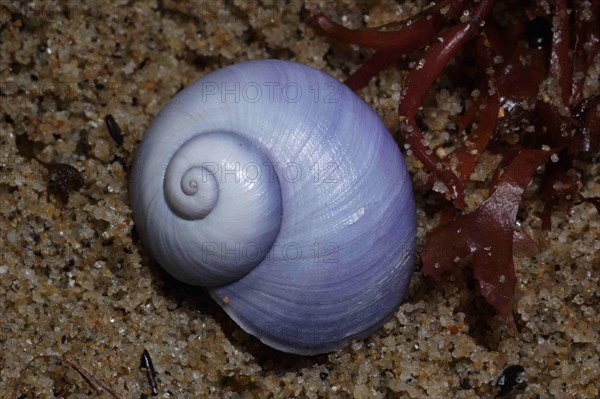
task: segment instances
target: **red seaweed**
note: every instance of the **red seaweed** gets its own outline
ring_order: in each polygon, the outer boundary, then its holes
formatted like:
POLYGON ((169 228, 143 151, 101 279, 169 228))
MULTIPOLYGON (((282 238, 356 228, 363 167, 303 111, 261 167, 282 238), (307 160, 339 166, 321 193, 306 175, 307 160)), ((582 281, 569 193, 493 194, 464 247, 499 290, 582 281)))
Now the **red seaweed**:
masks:
POLYGON ((487 85, 481 89, 486 93, 481 98, 476 109, 469 114, 472 123, 476 116, 478 120, 471 133, 463 145, 452 152, 447 159, 451 161, 455 159, 458 160, 459 178, 463 184, 469 177, 475 168, 479 158, 486 148, 495 130, 499 109, 499 94, 497 89, 494 75, 492 54, 487 36, 482 35, 477 42, 477 50, 479 63, 482 70, 487 71, 488 79, 486 80, 487 85))
POLYGON ((459 0, 455 1, 445 0, 430 8, 422 11, 417 17, 406 21, 400 29, 391 31, 384 31, 383 28, 389 28, 389 24, 378 28, 358 30, 349 29, 335 22, 328 17, 315 5, 307 5, 306 7, 317 24, 331 37, 343 42, 365 46, 380 50, 396 49, 400 52, 410 52, 427 43, 427 41, 434 37, 446 21, 457 16, 464 7, 466 0, 459 0))
POLYGON ((516 282, 513 260, 513 237, 515 233, 516 217, 522 194, 536 170, 554 152, 539 150, 520 150, 504 170, 497 185, 491 195, 472 212, 461 216, 452 222, 444 224, 431 232, 421 253, 424 273, 435 278, 452 269, 456 262, 470 255, 473 256, 474 277, 478 280, 482 294, 485 298, 505 320, 511 334, 516 331, 512 314, 514 290, 516 282))
POLYGON ((382 70, 394 63, 402 54, 393 50, 382 50, 377 52, 357 70, 343 82, 354 91, 360 89, 366 86, 372 77, 382 70))
POLYGON ((543 229, 551 229, 550 218, 555 205, 568 200, 571 207, 591 202, 600 212, 600 197, 583 197, 579 192, 584 182, 576 161, 594 161, 600 154, 600 95, 584 99, 584 77, 600 49, 600 0, 578 1, 557 0, 550 2, 534 0, 525 5, 521 1, 503 0, 509 9, 514 8, 514 18, 509 21, 497 20, 492 11, 495 0, 459 1, 444 0, 437 2, 408 20, 395 22, 369 29, 353 30, 336 23, 315 6, 307 7, 316 24, 329 36, 345 43, 370 47, 376 50, 373 56, 347 78, 346 85, 355 90, 363 88, 374 75, 395 63, 402 55, 413 55, 427 44, 406 79, 398 109, 401 136, 405 143, 404 147, 418 159, 429 174, 427 184, 444 183, 446 196, 454 206, 442 206, 439 226, 429 233, 421 254, 426 274, 437 278, 464 257, 472 256, 473 271, 484 297, 504 319, 511 333, 516 332, 512 313, 516 280, 513 256, 532 255, 539 247, 516 223, 516 213, 523 199, 522 194, 538 167, 552 157, 542 174, 542 184, 538 194, 546 202, 541 216, 543 229), (467 108, 455 121, 458 147, 442 160, 437 157, 423 135, 417 117, 433 84, 447 67, 451 59, 465 54, 475 59, 475 73, 468 66, 460 70, 459 84, 478 88, 480 94, 466 102, 467 108), (469 178, 486 150, 503 156, 489 183, 490 196, 470 213, 459 213, 464 206, 464 190, 470 186, 469 178), (518 142, 507 142, 498 132, 518 133, 518 142))
POLYGON ((482 0, 477 6, 468 12, 469 17, 463 22, 449 28, 439 40, 432 44, 425 52, 423 57, 411 71, 407 79, 408 83, 400 101, 398 112, 402 121, 400 131, 404 140, 418 159, 422 162, 427 169, 437 175, 446 186, 457 207, 461 208, 464 204, 463 185, 456 175, 448 168, 443 166, 439 159, 433 152, 424 138, 416 122, 415 117, 435 79, 440 75, 446 65, 476 31, 482 19, 490 12, 494 2, 493 0, 482 0))
POLYGON ((353 30, 336 23, 328 17, 316 5, 306 5, 307 9, 320 28, 333 38, 343 42, 371 47, 377 50, 375 54, 348 78, 345 82, 351 89, 356 90, 362 88, 368 84, 369 80, 379 72, 397 61, 401 56, 417 50, 433 39, 444 23, 457 17, 464 8, 466 0, 445 0, 420 13, 417 17, 412 19, 369 29, 359 30, 353 30), (382 30, 392 28, 400 28, 395 30, 382 30))
POLYGON ((570 104, 570 95, 572 75, 569 54, 569 22, 567 4, 567 0, 555 0, 555 6, 553 20, 553 30, 552 51, 550 59, 550 76, 557 77, 560 90, 560 94, 564 106, 568 107, 570 104))
POLYGON ((575 34, 573 70, 573 79, 571 89, 571 103, 576 104, 582 99, 584 78, 585 73, 591 65, 594 58, 600 47, 600 18, 597 14, 589 10, 598 10, 600 7, 600 0, 592 0, 588 2, 580 1, 574 1, 575 15, 575 34))
POLYGON ((515 227, 513 237, 513 255, 516 257, 522 257, 533 256, 539 252, 540 248, 537 242, 531 238, 527 232, 517 224, 515 227))
POLYGON ((578 129, 578 134, 572 143, 571 148, 571 153, 581 153, 585 155, 597 155, 600 151, 600 95, 596 95, 588 98, 580 102, 573 112, 573 116, 578 129))

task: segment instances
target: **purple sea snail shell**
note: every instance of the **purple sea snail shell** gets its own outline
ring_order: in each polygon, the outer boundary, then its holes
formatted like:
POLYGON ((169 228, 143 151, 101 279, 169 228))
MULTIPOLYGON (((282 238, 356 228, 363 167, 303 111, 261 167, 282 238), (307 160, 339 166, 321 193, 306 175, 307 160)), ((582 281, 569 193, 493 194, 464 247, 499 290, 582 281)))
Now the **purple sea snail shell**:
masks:
POLYGON ((411 181, 399 149, 377 114, 346 86, 321 71, 292 62, 262 59, 230 66, 208 74, 177 94, 163 109, 145 135, 136 153, 131 181, 131 203, 133 217, 142 242, 155 260, 169 273, 185 283, 207 287, 211 295, 238 325, 267 345, 285 352, 308 355, 330 352, 371 334, 395 312, 404 296, 412 274, 415 249, 416 220, 411 181))

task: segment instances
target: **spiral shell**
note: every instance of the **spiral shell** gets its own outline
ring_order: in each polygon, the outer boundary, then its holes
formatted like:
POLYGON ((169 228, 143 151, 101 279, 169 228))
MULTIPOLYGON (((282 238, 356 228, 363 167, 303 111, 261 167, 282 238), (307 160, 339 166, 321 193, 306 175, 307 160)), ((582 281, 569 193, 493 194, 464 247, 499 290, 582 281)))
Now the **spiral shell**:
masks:
POLYGON ((415 245, 415 208, 410 178, 396 144, 375 112, 348 88, 330 76, 315 69, 292 62, 267 60, 242 63, 210 73, 176 95, 163 109, 146 134, 137 151, 131 180, 131 203, 134 220, 143 243, 162 267, 182 282, 208 287, 210 294, 243 329, 273 348, 299 354, 314 354, 332 351, 373 332, 396 310, 403 297, 412 274, 415 245))

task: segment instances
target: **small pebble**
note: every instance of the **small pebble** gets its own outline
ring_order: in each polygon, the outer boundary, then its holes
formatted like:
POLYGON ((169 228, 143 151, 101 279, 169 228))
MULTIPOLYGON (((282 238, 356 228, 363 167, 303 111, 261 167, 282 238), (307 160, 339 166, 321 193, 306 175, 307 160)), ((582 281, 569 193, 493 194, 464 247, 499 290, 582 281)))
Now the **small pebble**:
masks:
POLYGON ((63 204, 68 204, 70 193, 78 190, 84 186, 84 180, 79 171, 71 165, 58 163, 49 163, 51 164, 44 163, 44 165, 48 171, 48 179, 47 186, 48 194, 54 195, 60 199, 63 204))
POLYGON ((114 117, 110 114, 105 116, 105 122, 109 133, 112 139, 119 145, 123 144, 124 140, 121 129, 114 117))
POLYGON ((514 387, 524 382, 522 373, 525 371, 523 367, 519 365, 511 365, 504 370, 502 374, 499 378, 496 385, 500 388, 498 395, 500 397, 512 391, 514 387))

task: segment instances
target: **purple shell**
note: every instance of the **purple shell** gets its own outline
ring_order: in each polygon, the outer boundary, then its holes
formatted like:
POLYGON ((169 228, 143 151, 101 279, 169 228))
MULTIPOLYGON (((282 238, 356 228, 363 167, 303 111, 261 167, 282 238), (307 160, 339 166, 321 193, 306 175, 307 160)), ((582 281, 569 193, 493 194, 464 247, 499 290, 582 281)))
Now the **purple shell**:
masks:
POLYGON ((151 255, 172 275, 187 283, 209 287, 210 294, 243 329, 271 347, 287 352, 307 355, 335 351, 355 339, 365 338, 385 322, 397 309, 407 289, 413 269, 416 227, 415 207, 410 178, 397 145, 375 112, 347 87, 321 71, 289 61, 262 60, 230 66, 207 75, 176 95, 165 107, 146 134, 136 154, 131 184, 131 205, 138 232, 151 255))

